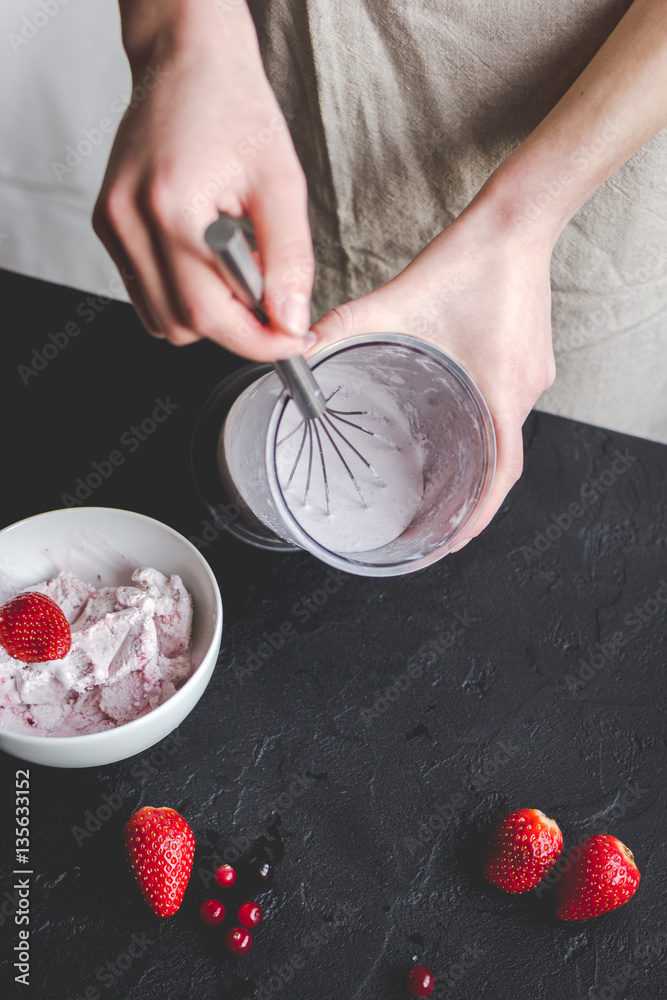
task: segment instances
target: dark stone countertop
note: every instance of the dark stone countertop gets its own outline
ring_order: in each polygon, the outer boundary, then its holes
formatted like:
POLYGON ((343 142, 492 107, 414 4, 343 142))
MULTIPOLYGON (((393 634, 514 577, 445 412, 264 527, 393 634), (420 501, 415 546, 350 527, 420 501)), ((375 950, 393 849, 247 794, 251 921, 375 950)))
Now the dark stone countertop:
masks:
POLYGON ((220 660, 205 695, 172 738, 126 762, 78 771, 30 766, 32 807, 31 986, 15 987, 11 962, 18 929, 12 919, 14 757, 0 756, 2 827, 0 934, 3 996, 133 998, 399 1000, 413 955, 436 971, 439 997, 503 1000, 659 1000, 667 985, 667 904, 665 900, 665 607, 656 596, 667 591, 667 447, 544 414, 532 414, 525 425, 526 470, 489 529, 468 547, 418 574, 380 580, 337 574, 306 554, 269 555, 209 529, 192 482, 188 446, 196 415, 212 388, 240 362, 207 342, 179 350, 145 336, 128 305, 99 303, 93 320, 85 293, 5 273, 0 278, 6 320, 1 375, 5 415, 1 525, 63 505, 62 496, 118 446, 123 434, 165 399, 178 408, 96 491, 87 503, 139 510, 200 541, 220 584, 226 618, 220 660), (552 916, 552 891, 514 898, 493 890, 480 877, 482 841, 501 814, 525 806, 540 808, 559 822, 568 848, 592 833, 612 832, 632 849, 643 877, 637 895, 626 907, 588 923, 558 924, 552 916), (180 913, 165 922, 151 915, 128 874, 120 837, 125 820, 141 805, 171 805, 189 820, 198 842, 193 873, 180 913), (255 846, 277 863, 273 886, 259 898, 268 911, 249 955, 229 958, 219 932, 202 928, 197 917, 217 857, 247 856, 255 846), (80 328, 35 375, 24 371, 68 321, 80 328), (297 632, 261 661, 257 649, 287 621, 297 632), (88 837, 76 832, 108 796, 114 811, 88 837), (626 642, 608 657, 610 637, 621 631, 626 642), (565 513, 573 502, 584 508, 569 524, 565 513))

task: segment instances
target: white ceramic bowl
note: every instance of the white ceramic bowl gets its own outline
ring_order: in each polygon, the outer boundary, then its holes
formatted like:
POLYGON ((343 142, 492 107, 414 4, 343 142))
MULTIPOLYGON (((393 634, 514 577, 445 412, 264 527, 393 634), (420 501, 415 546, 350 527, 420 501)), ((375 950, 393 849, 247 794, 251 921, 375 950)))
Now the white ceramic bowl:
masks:
POLYGON ((82 507, 56 510, 31 517, 0 530, 0 574, 8 574, 24 588, 55 575, 61 570, 68 570, 98 586, 128 584, 133 570, 145 566, 157 569, 166 575, 179 574, 193 599, 192 651, 194 670, 190 677, 170 699, 136 720, 99 733, 66 737, 35 736, 0 729, 0 749, 29 762, 60 767, 87 767, 105 764, 126 758, 145 750, 171 733, 191 711, 205 690, 217 661, 222 631, 222 604, 216 579, 206 560, 188 540, 169 526, 139 513, 103 507, 82 507))

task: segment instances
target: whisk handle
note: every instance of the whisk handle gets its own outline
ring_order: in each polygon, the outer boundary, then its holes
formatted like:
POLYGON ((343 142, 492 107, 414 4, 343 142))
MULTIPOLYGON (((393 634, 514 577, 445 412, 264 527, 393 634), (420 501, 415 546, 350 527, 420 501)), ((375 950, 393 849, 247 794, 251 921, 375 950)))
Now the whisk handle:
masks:
MULTIPOLYGON (((269 320, 263 305, 263 279, 246 239, 236 220, 226 215, 220 215, 216 221, 208 226, 205 233, 205 241, 216 254, 219 266, 227 283, 235 296, 255 314, 261 323, 267 324, 269 320)), ((274 362, 274 366, 291 398, 296 402, 304 418, 311 420, 320 417, 326 409, 326 402, 304 358, 298 357, 274 362)))
POLYGON ((302 356, 274 362, 274 366, 291 398, 296 402, 303 416, 310 420, 316 419, 322 415, 326 409, 326 401, 307 363, 302 356))
POLYGON ((228 285, 236 297, 252 311, 256 313, 260 322, 268 323, 268 317, 263 308, 263 279, 252 255, 250 247, 240 227, 234 219, 225 215, 220 215, 218 219, 206 228, 205 239, 210 248, 216 253, 218 265, 228 285))

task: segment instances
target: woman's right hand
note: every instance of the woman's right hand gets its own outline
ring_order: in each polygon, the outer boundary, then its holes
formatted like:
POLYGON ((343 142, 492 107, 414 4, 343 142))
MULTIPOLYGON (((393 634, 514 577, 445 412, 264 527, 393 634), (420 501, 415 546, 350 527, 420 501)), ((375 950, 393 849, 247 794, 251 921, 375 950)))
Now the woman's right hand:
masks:
POLYGON ((254 26, 244 0, 196 5, 181 0, 120 0, 124 45, 130 62, 134 87, 132 104, 119 126, 93 217, 93 225, 124 278, 129 295, 148 332, 181 346, 205 336, 236 353, 255 360, 270 361, 301 353, 313 339, 304 336, 309 328, 314 259, 308 220, 306 182, 282 113, 264 71, 254 26), (214 255, 204 241, 204 230, 222 212, 250 219, 254 225, 260 266, 264 272, 265 300, 272 325, 265 327, 232 295, 217 269, 214 255))

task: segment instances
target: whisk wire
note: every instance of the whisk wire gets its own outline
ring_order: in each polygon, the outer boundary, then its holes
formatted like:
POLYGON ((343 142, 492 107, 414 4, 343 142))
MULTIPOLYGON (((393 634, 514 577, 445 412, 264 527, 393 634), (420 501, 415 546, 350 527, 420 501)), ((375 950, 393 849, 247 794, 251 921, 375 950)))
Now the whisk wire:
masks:
POLYGON ((314 419, 303 418, 294 428, 277 441, 277 447, 281 446, 298 431, 302 429, 302 437, 285 488, 290 486, 304 451, 306 440, 308 440, 308 462, 303 500, 305 507, 310 492, 313 475, 314 436, 321 464, 327 514, 330 514, 330 492, 323 443, 319 430, 324 432, 356 490, 364 506, 368 508, 369 504, 348 462, 331 434, 329 427, 357 457, 375 478, 382 487, 387 486, 372 465, 341 430, 335 425, 334 420, 360 431, 386 444, 396 450, 400 450, 396 443, 372 430, 346 418, 350 416, 370 416, 387 420, 382 414, 367 410, 347 411, 334 409, 328 406, 331 399, 343 387, 339 385, 326 398, 327 407, 321 417, 314 419))
POLYGON ((316 422, 314 422, 315 430, 320 456, 325 491, 326 511, 328 515, 330 512, 330 503, 328 479, 326 469, 326 463, 324 457, 322 445, 318 427, 316 422))
MULTIPOLYGON (((400 450, 397 444, 389 439, 361 425, 348 420, 341 416, 341 412, 348 412, 348 411, 337 411, 328 409, 325 412, 327 417, 332 417, 349 426, 359 430, 394 448, 396 450, 400 450)), ((350 415, 369 415, 378 416, 370 411, 349 411, 350 415)))
POLYGON ((369 506, 359 485, 355 476, 341 452, 325 424, 322 422, 322 429, 326 434, 331 444, 348 474, 365 508, 369 506))
MULTIPOLYGON (((299 423, 289 432, 282 438, 277 441, 276 447, 280 446, 291 437, 299 430, 308 422, 304 419, 299 423)), ((306 432, 304 428, 304 436, 306 432)))
POLYGON ((303 425, 304 430, 298 451, 286 485, 286 487, 289 487, 296 471, 305 443, 306 438, 308 431, 307 422, 304 420, 285 438, 278 442, 278 446, 281 444, 297 430, 303 425))
POLYGON ((386 485, 371 464, 359 451, 352 443, 333 423, 329 418, 328 413, 324 413, 321 420, 325 420, 330 424, 332 429, 337 433, 342 440, 358 457, 382 486, 386 485))
POLYGON ((309 447, 308 466, 304 497, 304 507, 306 503, 310 485, 312 470, 313 448, 313 438, 311 422, 306 420, 306 426, 308 437, 309 447))

